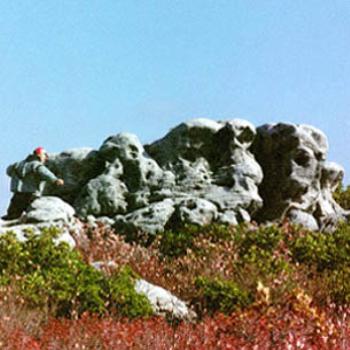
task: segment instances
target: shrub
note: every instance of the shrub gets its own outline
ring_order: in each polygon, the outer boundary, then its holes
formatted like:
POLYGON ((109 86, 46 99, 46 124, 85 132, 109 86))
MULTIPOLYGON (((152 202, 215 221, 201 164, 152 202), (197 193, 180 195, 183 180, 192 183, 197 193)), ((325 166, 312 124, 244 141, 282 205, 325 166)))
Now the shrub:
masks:
POLYGON ((148 316, 152 315, 153 311, 151 306, 147 299, 144 295, 137 294, 134 288, 135 280, 137 276, 130 267, 126 266, 116 275, 112 275, 108 282, 109 286, 110 296, 110 302, 113 308, 116 312, 119 315, 131 318, 143 316, 148 316))
POLYGON ((189 249, 193 248, 194 233, 186 231, 175 232, 170 230, 162 233, 161 236, 159 246, 160 253, 164 256, 171 257, 178 257, 186 254, 189 249))
POLYGON ((279 243, 284 237, 283 231, 278 226, 274 225, 267 226, 262 226, 258 228, 251 230, 245 228, 238 231, 234 237, 235 243, 238 247, 240 256, 243 257, 250 254, 252 251, 256 251, 261 250, 270 253, 272 253, 279 243))
POLYGON ((214 243, 224 240, 232 240, 236 230, 233 226, 218 224, 212 224, 201 227, 197 225, 188 225, 186 224, 179 228, 175 231, 171 230, 167 230, 160 234, 159 250, 162 255, 173 258, 179 257, 186 254, 188 250, 196 250, 199 254, 201 250, 195 243, 195 238, 201 237, 209 240, 214 243))
POLYGON ((326 269, 334 270, 345 264, 350 264, 350 225, 342 224, 341 223, 333 233, 317 232, 307 232, 291 241, 289 244, 294 260, 298 262, 310 265, 312 264, 316 265, 318 270, 322 271, 326 269))
POLYGON ((231 314, 236 308, 247 306, 252 300, 248 293, 240 288, 234 281, 219 279, 220 278, 211 279, 204 277, 199 277, 195 279, 195 284, 198 289, 198 301, 201 309, 209 312, 210 313, 221 312, 225 314, 231 314))
POLYGON ((130 269, 123 269, 109 277, 84 262, 79 252, 71 248, 64 242, 57 244, 55 241, 60 231, 55 228, 45 228, 37 235, 27 231, 25 241, 19 242, 11 231, 0 238, 0 267, 1 275, 0 284, 5 285, 13 283, 18 292, 31 307, 48 308, 55 316, 70 316, 79 315, 86 311, 101 314, 111 310, 116 310, 120 315, 133 317, 150 314, 150 306, 146 298, 135 293, 133 284, 135 276, 130 269), (125 303, 119 302, 125 298, 125 303))
POLYGON ((342 184, 339 184, 338 188, 337 189, 333 194, 334 199, 338 202, 339 205, 345 209, 350 209, 350 186, 347 186, 345 189, 342 184))
POLYGON ((239 230, 234 238, 237 251, 239 256, 235 264, 237 270, 249 270, 258 272, 256 278, 261 277, 267 278, 276 275, 283 271, 288 272, 290 269, 287 247, 285 245, 285 234, 282 229, 282 228, 275 225, 270 225, 268 226, 262 226, 258 228, 239 230))

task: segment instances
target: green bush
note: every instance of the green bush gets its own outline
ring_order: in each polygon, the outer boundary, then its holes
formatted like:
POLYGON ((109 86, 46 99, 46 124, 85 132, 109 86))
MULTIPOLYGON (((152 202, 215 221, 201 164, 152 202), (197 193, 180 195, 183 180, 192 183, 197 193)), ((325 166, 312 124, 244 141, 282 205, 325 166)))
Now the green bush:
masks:
POLYGON ((334 193, 333 195, 334 199, 338 202, 339 205, 345 209, 350 209, 350 186, 347 186, 345 189, 342 184, 339 184, 338 188, 337 189, 334 193))
POLYGON ((266 277, 277 274, 283 270, 286 271, 290 268, 288 261, 279 249, 279 247, 284 240, 285 236, 281 228, 274 225, 262 226, 253 230, 243 229, 238 231, 234 238, 235 243, 239 258, 235 264, 237 270, 242 269, 249 268, 254 271, 258 271, 260 275, 266 277))
POLYGON ((326 269, 335 270, 345 265, 350 265, 350 225, 342 224, 337 227, 334 233, 316 232, 307 232, 306 234, 291 241, 289 245, 292 253, 293 259, 297 262, 316 266, 318 271, 322 271, 326 269))
POLYGON ((310 272, 310 279, 317 277, 323 281, 322 288, 326 290, 329 297, 338 304, 350 303, 350 226, 344 223, 339 225, 333 233, 317 232, 307 232, 301 236, 294 239, 289 242, 291 252, 294 262, 300 263, 308 267, 310 272), (316 270, 316 276, 313 274, 316 270))
POLYGON ((200 253, 200 249, 195 246, 195 238, 200 237, 200 236, 209 239, 214 243, 220 240, 225 240, 232 239, 235 231, 231 226, 219 224, 212 224, 204 226, 190 225, 186 224, 176 230, 167 230, 161 234, 159 249, 163 256, 172 257, 177 257, 185 255, 188 249, 194 250, 198 253, 200 253))
POLYGON ((228 280, 224 280, 219 278, 211 279, 204 277, 199 277, 195 279, 195 284, 198 289, 198 301, 201 305, 201 307, 210 313, 221 312, 228 315, 238 308, 243 307, 252 302, 250 295, 239 287, 234 281, 228 280))
POLYGON ((134 290, 135 275, 128 267, 109 277, 84 262, 79 252, 73 249, 63 242, 55 243, 60 231, 55 228, 45 228, 40 234, 26 233, 26 240, 22 242, 18 241, 13 233, 9 232, 0 237, 0 285, 12 284, 29 305, 42 308, 46 307, 57 316, 70 316, 74 314, 80 314, 86 311, 101 314, 115 309, 119 315, 132 317, 150 314, 151 307, 146 297, 136 294, 134 290), (124 304, 119 301, 125 299, 124 304))
POLYGON ((153 314, 152 308, 150 304, 144 295, 137 294, 134 288, 135 279, 138 277, 130 267, 126 266, 116 275, 112 276, 109 280, 110 301, 117 313, 123 316, 130 317, 149 316, 153 314))
POLYGON ((268 226, 262 226, 253 230, 246 229, 242 229, 238 231, 234 237, 235 243, 239 249, 239 253, 241 257, 251 254, 252 251, 256 251, 261 250, 270 253, 274 251, 280 242, 284 237, 283 231, 275 225, 270 225, 268 226))
POLYGON ((186 254, 188 249, 193 249, 193 243, 196 233, 196 228, 194 227, 185 226, 182 230, 177 232, 169 230, 165 231, 161 234, 159 248, 160 251, 163 256, 172 257, 178 257, 186 254))

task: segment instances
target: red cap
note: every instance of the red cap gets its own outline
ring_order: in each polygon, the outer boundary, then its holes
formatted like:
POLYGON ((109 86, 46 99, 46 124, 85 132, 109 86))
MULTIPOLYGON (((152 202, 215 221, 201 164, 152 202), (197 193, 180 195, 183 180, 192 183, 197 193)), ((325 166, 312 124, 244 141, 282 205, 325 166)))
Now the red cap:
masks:
POLYGON ((43 153, 47 153, 43 147, 37 147, 34 151, 35 154, 38 155, 42 154, 43 153))

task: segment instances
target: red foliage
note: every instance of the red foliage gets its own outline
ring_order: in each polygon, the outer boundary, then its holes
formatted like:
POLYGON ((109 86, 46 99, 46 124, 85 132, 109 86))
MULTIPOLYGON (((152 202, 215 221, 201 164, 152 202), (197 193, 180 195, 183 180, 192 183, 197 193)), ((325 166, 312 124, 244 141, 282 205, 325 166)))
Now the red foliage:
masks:
POLYGON ((335 349, 350 349, 350 308, 335 309, 329 308, 321 310, 310 305, 307 299, 301 294, 281 308, 272 307, 262 304, 257 304, 248 310, 236 312, 229 316, 218 314, 213 317, 207 317, 197 323, 182 322, 178 324, 171 325, 162 318, 156 317, 150 319, 122 320, 115 320, 86 314, 78 320, 52 319, 42 328, 41 333, 37 340, 18 329, 14 330, 9 334, 2 333, 1 344, 1 349, 15 350, 19 349, 34 350, 103 349, 107 350, 112 349, 125 350, 129 349, 182 350, 247 349, 312 349, 318 350, 335 349))
MULTIPOLYGON (((177 258, 165 259, 159 254, 156 242, 147 248, 134 244, 130 244, 101 225, 93 229, 86 227, 86 237, 79 236, 78 247, 87 262, 100 261, 105 262, 105 269, 109 270, 108 262, 112 261, 116 269, 128 264, 144 278, 173 292, 182 299, 189 301, 195 299, 196 293, 194 281, 197 276, 218 276, 225 279, 238 279, 246 287, 255 293, 255 302, 246 309, 238 311, 228 316, 217 314, 212 317, 207 316, 195 323, 183 322, 170 324, 164 318, 156 317, 145 319, 115 319, 86 314, 77 320, 59 319, 48 319, 44 310, 29 310, 11 290, 0 293, 0 349, 15 350, 62 350, 75 349, 108 350, 112 349, 197 350, 231 349, 244 350, 284 349, 337 350, 350 349, 350 307, 331 305, 321 275, 309 278, 311 271, 309 267, 295 264, 287 273, 283 270, 266 278, 258 268, 254 270, 252 265, 237 271, 232 263, 238 260, 237 250, 232 241, 221 240, 213 243, 203 235, 195 239, 194 244, 199 253, 190 250, 184 255, 177 258)), ((294 232, 292 227, 285 225, 286 240, 281 241, 273 253, 275 261, 284 260, 289 263, 290 257, 286 241, 304 232, 294 232)))

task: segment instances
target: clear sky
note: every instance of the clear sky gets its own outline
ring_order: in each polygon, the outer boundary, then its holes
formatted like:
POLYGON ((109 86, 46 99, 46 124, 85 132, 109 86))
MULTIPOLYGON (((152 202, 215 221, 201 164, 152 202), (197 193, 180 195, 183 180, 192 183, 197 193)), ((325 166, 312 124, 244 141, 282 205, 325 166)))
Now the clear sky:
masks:
POLYGON ((6 165, 23 158, 37 146, 42 145, 51 152, 58 152, 72 148, 88 146, 98 148, 107 136, 124 131, 135 133, 145 143, 161 137, 171 128, 183 121, 198 117, 217 119, 244 118, 257 126, 266 123, 279 121, 310 124, 319 128, 327 134, 330 146, 328 159, 342 164, 346 171, 345 185, 350 181, 350 1, 346 0, 157 0, 59 0, 44 0, 22 1, 0 1, 0 213, 4 212, 10 198, 9 181, 5 174, 6 165))

